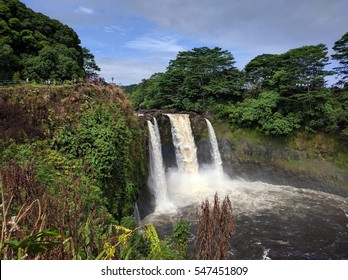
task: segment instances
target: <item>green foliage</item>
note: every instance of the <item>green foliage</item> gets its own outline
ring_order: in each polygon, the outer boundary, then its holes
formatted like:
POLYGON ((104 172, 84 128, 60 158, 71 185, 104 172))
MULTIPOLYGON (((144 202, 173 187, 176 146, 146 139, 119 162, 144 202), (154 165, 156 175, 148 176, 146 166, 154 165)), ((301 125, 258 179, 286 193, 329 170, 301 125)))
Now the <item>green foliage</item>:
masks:
POLYGON ((121 219, 120 225, 124 227, 132 230, 138 227, 138 225, 136 219, 132 216, 126 216, 121 219))
POLYGON ((284 136, 291 134, 301 127, 309 132, 325 131, 338 132, 342 126, 346 128, 344 109, 344 103, 338 101, 337 96, 333 95, 334 90, 325 89, 325 76, 333 74, 324 68, 328 64, 327 47, 322 44, 314 46, 306 46, 290 50, 283 54, 277 55, 266 54, 258 56, 246 65, 245 70, 248 82, 248 87, 246 93, 246 98, 232 109, 230 114, 225 115, 234 126, 255 127, 266 134, 284 136), (271 90, 278 95, 277 101, 264 99, 264 94, 267 90, 271 90))
POLYGON ((334 68, 334 71, 335 69, 337 75, 341 78, 338 83, 339 84, 345 86, 343 87, 347 87, 348 83, 348 32, 347 32, 337 41, 335 43, 333 49, 335 52, 332 56, 332 58, 338 61, 339 65, 339 66, 334 68))
POLYGON ((132 171, 135 167, 130 160, 131 146, 133 143, 132 136, 125 119, 116 104, 109 107, 102 104, 93 104, 89 105, 86 103, 85 108, 80 121, 75 128, 65 126, 60 132, 55 141, 55 146, 70 160, 75 162, 75 166, 83 172, 90 174, 97 187, 101 189, 107 201, 108 209, 116 218, 120 218, 130 212, 133 208, 133 202, 138 192, 135 185, 132 171))
POLYGON ((32 258, 39 254, 47 251, 61 244, 61 235, 56 230, 52 229, 48 229, 37 233, 27 237, 20 241, 12 241, 4 242, 4 246, 9 246, 18 251, 18 259, 20 260, 24 254, 28 254, 29 257, 32 258))
POLYGON ((270 84, 271 79, 279 68, 280 64, 280 60, 278 55, 270 54, 263 54, 257 56, 253 59, 246 65, 244 69, 246 73, 249 91, 254 92, 259 92, 265 89, 270 89, 272 88, 270 84))
MULTIPOLYGON (((6 218, 17 216, 18 209, 28 209, 26 201, 39 201, 42 211, 42 229, 56 228, 65 241, 52 251, 40 253, 40 258, 73 259, 94 259, 102 250, 104 245, 112 234, 111 226, 118 218, 128 228, 137 227, 131 220, 124 217, 133 213, 133 204, 145 175, 145 162, 143 156, 141 131, 128 102, 118 88, 93 85, 77 87, 51 88, 43 87, 37 88, 27 87, 0 90, 2 105, 0 127, 0 173, 6 174, 5 195, 6 203, 13 195, 12 204, 6 218), (36 126, 40 133, 32 133, 36 126), (9 112, 13 112, 13 116, 9 116, 9 112)), ((36 231, 30 232, 30 225, 37 220, 34 212, 29 218, 22 220, 21 231, 16 232, 11 240, 22 240, 27 236, 33 235, 36 231)), ((138 258, 135 252, 131 258, 138 258)), ((16 258, 9 253, 8 258, 16 258)))
POLYGON ((89 79, 91 78, 93 79, 97 77, 98 76, 97 73, 98 72, 101 70, 97 64, 96 64, 94 55, 91 53, 89 49, 85 48, 82 49, 83 53, 83 66, 85 73, 85 77, 89 79))
POLYGON ((182 259, 186 254, 186 248, 184 253, 181 246, 178 250, 178 244, 174 244, 168 239, 160 240, 154 226, 150 224, 146 224, 132 229, 130 229, 124 226, 114 225, 116 232, 116 234, 114 238, 115 242, 105 242, 103 251, 98 255, 97 259, 101 260, 122 259, 120 260, 139 259, 157 260, 182 259))
POLYGON ((245 127, 255 127, 267 134, 282 136, 291 134, 295 130, 300 127, 301 117, 293 113, 285 115, 278 111, 278 105, 280 101, 280 96, 277 92, 271 91, 266 92, 261 92, 258 98, 250 98, 246 99, 242 102, 237 104, 233 109, 227 108, 228 111, 223 114, 228 115, 228 119, 231 125, 236 127, 240 126, 245 127))
POLYGON ((277 55, 266 54, 260 55, 253 59, 245 66, 245 70, 247 78, 249 91, 254 92, 260 92, 264 90, 274 90, 278 92, 283 96, 291 99, 296 97, 297 94, 307 94, 311 91, 323 88, 325 83, 324 77, 332 73, 323 68, 328 64, 327 47, 322 44, 314 46, 305 46, 298 48, 292 49, 283 54, 277 55))
POLYGON ((150 259, 161 259, 162 249, 160 245, 160 241, 156 230, 153 225, 148 225, 143 236, 145 239, 149 240, 150 246, 150 251, 148 257, 150 259))
POLYGON ((83 49, 80 45, 80 41, 77 34, 69 27, 40 13, 36 13, 17 0, 5 1, 0 1, 0 13, 2 13, 0 21, 0 80, 10 80, 15 72, 19 71, 23 79, 40 82, 44 80, 49 79, 60 81, 82 78, 95 74, 95 72, 100 70, 94 61, 94 57, 87 49, 83 49))
POLYGON ((279 112, 277 112, 273 114, 272 118, 271 118, 262 124, 261 130, 267 135, 286 136, 291 134, 297 129, 300 127, 301 118, 298 115, 291 113, 285 116, 284 116, 279 112))
POLYGON ((12 79, 14 83, 18 84, 20 81, 20 74, 18 71, 14 73, 12 79))
POLYGON ((80 54, 75 50, 71 48, 70 49, 65 46, 61 44, 57 44, 53 46, 47 45, 40 50, 37 55, 29 56, 23 60, 24 69, 23 70, 23 76, 35 80, 39 81, 43 79, 62 80, 81 77, 82 76, 81 71, 82 71, 78 61, 80 54))
POLYGON ((234 59, 231 53, 224 51, 217 47, 212 49, 204 47, 202 48, 195 48, 190 51, 179 52, 176 59, 171 61, 165 73, 156 73, 149 79, 143 80, 131 94, 131 99, 135 108, 146 108, 150 109, 155 108, 186 110, 201 112, 205 110, 217 101, 224 101, 232 98, 238 100, 241 96, 239 89, 243 84, 243 76, 234 66, 234 59))
POLYGON ((241 124, 251 125, 258 124, 262 125, 266 121, 271 118, 277 106, 280 97, 278 93, 274 92, 262 92, 257 99, 252 99, 254 98, 244 100, 242 103, 237 104, 237 107, 233 117, 234 122, 238 122, 241 124))
POLYGON ((181 254, 181 255, 186 256, 187 254, 187 249, 189 238, 190 232, 190 228, 189 223, 183 220, 178 221, 174 226, 174 230, 172 236, 172 238, 174 245, 181 254))
MULTIPOLYGON (((2 42, 2 37, 0 40, 0 80, 10 80, 11 78, 11 73, 18 71, 19 67, 19 59, 15 54, 12 47, 6 43, 2 42)), ((1 30, 1 26, 0 24, 0 28, 1 30)))
MULTIPOLYGON (((324 69, 328 64, 328 51, 326 45, 320 44, 292 49, 282 54, 262 54, 251 60, 245 67, 244 71, 240 71, 234 67, 234 58, 228 51, 224 51, 219 48, 195 48, 189 51, 179 52, 176 58, 170 62, 166 72, 162 73, 157 73, 132 88, 129 93, 135 109, 171 109, 200 112, 208 110, 234 127, 255 128, 267 135, 278 136, 288 136, 301 129, 314 133, 318 131, 342 134, 342 139, 346 139, 343 132, 347 127, 347 101, 342 101, 347 90, 338 88, 330 89, 325 87, 325 77, 333 73, 324 69)), ((336 45, 337 57, 344 64, 345 46, 345 36, 336 45)))
POLYGON ((188 237, 190 233, 190 228, 188 222, 184 221, 185 220, 181 220, 174 225, 174 229, 173 236, 178 243, 184 245, 186 245, 188 241, 188 237))
POLYGON ((282 95, 288 96, 300 91, 300 92, 313 90, 324 87, 325 82, 324 77, 331 74, 330 72, 325 70, 324 67, 328 64, 327 47, 322 44, 314 46, 306 46, 290 50, 282 55, 281 56, 281 67, 280 71, 283 70, 283 74, 273 81, 274 85, 278 85, 282 95))

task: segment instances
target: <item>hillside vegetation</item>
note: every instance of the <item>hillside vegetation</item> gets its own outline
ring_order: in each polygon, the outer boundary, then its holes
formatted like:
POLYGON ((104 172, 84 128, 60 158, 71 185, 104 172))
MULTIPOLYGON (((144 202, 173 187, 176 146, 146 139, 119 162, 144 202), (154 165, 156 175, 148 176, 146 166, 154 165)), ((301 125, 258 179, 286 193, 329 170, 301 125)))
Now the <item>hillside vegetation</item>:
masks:
POLYGON ((111 225, 125 217, 133 214, 133 206, 145 177, 145 154, 142 133, 129 102, 119 88, 111 86, 88 85, 71 87, 19 87, 0 89, 0 178, 3 206, 2 218, 5 224, 14 216, 16 220, 23 214, 23 221, 16 221, 17 230, 12 230, 10 224, 2 228, 3 233, 10 234, 11 228, 13 240, 21 240, 28 235, 53 228, 64 238, 71 238, 69 250, 63 247, 51 257, 60 258, 69 258, 76 257, 87 258, 96 257, 103 249, 103 244, 111 229, 111 225))
POLYGON ((90 53, 88 49, 81 47, 79 37, 73 29, 40 13, 36 13, 17 0, 0 0, 0 85, 14 82, 16 83, 22 80, 33 82, 41 82, 49 79, 53 82, 62 82, 66 80, 81 79, 91 76, 96 76, 96 71, 100 70, 94 60, 94 56, 90 53))

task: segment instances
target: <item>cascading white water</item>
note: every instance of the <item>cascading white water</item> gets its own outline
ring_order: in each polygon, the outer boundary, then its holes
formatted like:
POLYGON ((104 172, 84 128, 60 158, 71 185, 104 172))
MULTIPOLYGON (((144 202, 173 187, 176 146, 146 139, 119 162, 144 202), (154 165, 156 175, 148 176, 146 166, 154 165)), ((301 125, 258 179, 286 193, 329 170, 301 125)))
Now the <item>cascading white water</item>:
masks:
MULTIPOLYGON (((288 186, 280 186, 259 182, 249 182, 242 179, 232 179, 227 176, 217 176, 216 169, 202 168, 198 171, 197 153, 193 138, 188 115, 168 115, 171 121, 173 141, 175 147, 178 164, 178 169, 169 169, 166 175, 164 168, 157 122, 148 122, 150 134, 150 172, 149 185, 152 189, 156 198, 156 211, 144 218, 142 222, 161 226, 165 233, 172 228, 172 222, 183 218, 195 223, 194 213, 203 200, 212 199, 216 192, 222 197, 228 195, 232 203, 234 212, 238 219, 238 232, 235 236, 234 244, 246 244, 231 250, 231 258, 240 259, 284 259, 288 258, 297 259, 347 259, 348 255, 344 247, 348 243, 347 227, 348 199, 325 193, 288 186), (173 216, 173 211, 168 211, 168 205, 175 205, 177 210, 173 216)), ((209 138, 212 142, 213 152, 219 152, 216 137, 213 133, 209 138)), ((214 162, 222 169, 221 158, 213 154, 214 162)), ((209 132, 214 131, 207 121, 209 132)))
POLYGON ((155 118, 153 118, 154 124, 150 123, 152 122, 147 120, 150 138, 149 136, 149 175, 148 184, 155 197, 156 211, 160 211, 164 209, 168 210, 171 206, 168 199, 167 190, 167 185, 163 160, 162 154, 161 141, 160 135, 157 122, 155 118))
POLYGON ((183 172, 191 174, 198 174, 198 170, 197 149, 194 140, 191 128, 189 116, 188 114, 166 114, 169 118, 171 123, 171 127, 173 142, 175 149, 176 158, 179 172, 183 172))
POLYGON ((139 210, 138 205, 138 204, 136 201, 134 204, 134 208, 133 215, 137 223, 137 225, 140 225, 141 223, 141 219, 139 210))
POLYGON ((215 168, 218 175, 219 176, 223 174, 223 167, 220 153, 216 136, 214 129, 212 125, 208 119, 205 119, 208 127, 209 136, 211 147, 212 147, 211 152, 214 163, 215 168))

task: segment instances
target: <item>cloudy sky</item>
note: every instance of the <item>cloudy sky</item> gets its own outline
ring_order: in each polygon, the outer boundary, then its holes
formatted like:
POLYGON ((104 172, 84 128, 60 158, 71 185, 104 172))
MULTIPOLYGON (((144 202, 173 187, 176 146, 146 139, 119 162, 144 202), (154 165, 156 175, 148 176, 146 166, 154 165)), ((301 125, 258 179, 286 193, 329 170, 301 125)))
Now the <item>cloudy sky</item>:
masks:
POLYGON ((288 50, 306 45, 326 44, 331 52, 334 42, 341 38, 344 33, 348 32, 348 0, 148 0, 36 0, 22 0, 27 6, 37 12, 41 12, 70 26, 77 32, 82 42, 82 46, 87 47, 95 55, 97 63, 102 69, 100 74, 109 82, 113 76, 116 83, 126 85, 139 82, 144 78, 149 78, 154 72, 164 72, 170 60, 175 58, 178 51, 189 50, 195 47, 220 47, 231 52, 235 58, 237 67, 241 69, 253 58, 257 55, 265 53, 279 54, 288 50))

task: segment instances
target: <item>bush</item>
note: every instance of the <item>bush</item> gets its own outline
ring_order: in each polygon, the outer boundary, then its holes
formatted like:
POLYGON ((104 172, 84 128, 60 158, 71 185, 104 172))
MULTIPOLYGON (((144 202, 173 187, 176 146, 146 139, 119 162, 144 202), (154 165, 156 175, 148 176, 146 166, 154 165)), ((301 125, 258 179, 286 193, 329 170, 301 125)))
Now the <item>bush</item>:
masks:
POLYGON ((266 122, 262 124, 261 129, 266 135, 285 136, 290 135, 295 130, 301 127, 300 126, 301 119, 298 115, 291 113, 284 117, 281 113, 277 112, 273 114, 272 118, 269 118, 266 122))
POLYGON ((110 108, 102 104, 93 104, 86 109, 80 121, 75 129, 66 125, 60 132, 55 141, 55 146, 70 160, 74 161, 76 166, 81 174, 89 174, 90 178, 94 180, 96 187, 101 189, 105 198, 106 196, 108 210, 118 219, 131 212, 137 194, 137 190, 130 177, 131 162, 130 161, 130 147, 132 135, 126 124, 125 118, 120 112, 116 105, 110 108))

